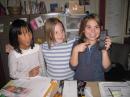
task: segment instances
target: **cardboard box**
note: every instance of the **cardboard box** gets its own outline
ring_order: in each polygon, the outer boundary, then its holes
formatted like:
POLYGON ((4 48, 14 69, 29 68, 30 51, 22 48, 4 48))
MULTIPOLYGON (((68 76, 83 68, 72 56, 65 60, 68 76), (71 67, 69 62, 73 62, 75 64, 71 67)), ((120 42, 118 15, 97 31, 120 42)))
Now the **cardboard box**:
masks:
POLYGON ((84 14, 84 5, 79 5, 79 1, 69 1, 69 8, 70 14, 84 14))

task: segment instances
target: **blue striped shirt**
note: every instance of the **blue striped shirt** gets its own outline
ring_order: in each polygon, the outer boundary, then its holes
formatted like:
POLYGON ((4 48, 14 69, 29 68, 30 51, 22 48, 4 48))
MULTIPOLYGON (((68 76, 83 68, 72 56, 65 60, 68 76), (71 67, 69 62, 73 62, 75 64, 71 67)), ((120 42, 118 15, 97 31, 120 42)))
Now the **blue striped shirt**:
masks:
POLYGON ((42 49, 43 53, 47 68, 47 76, 53 78, 51 79, 60 80, 72 80, 74 75, 74 70, 73 72, 69 66, 69 62, 72 48, 73 44, 75 40, 76 39, 71 39, 73 40, 69 40, 66 42, 62 43, 53 45, 53 47, 52 45, 50 49, 49 50, 47 42, 43 43, 42 45, 42 49))

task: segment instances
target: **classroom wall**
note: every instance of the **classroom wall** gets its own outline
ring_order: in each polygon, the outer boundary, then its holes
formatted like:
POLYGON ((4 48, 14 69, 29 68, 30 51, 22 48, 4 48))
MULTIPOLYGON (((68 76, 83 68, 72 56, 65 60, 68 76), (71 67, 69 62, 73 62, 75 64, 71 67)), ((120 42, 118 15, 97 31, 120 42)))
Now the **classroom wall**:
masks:
MULTIPOLYGON (((105 18, 106 16, 105 21, 105 28, 109 30, 107 31, 110 31, 112 37, 112 41, 114 42, 123 43, 126 31, 126 24, 127 10, 127 6, 128 0, 105 0, 106 4, 106 10, 104 11, 106 11, 105 15, 106 13, 105 18), (120 4, 119 12, 120 13, 119 17, 120 15, 120 20, 118 17, 119 21, 118 22, 120 23, 117 23, 121 25, 119 26, 112 27, 114 26, 110 27, 108 27, 108 23, 109 25, 111 20, 109 20, 110 12, 109 14, 110 10, 108 9, 113 9, 109 6, 108 8, 109 1, 110 2, 117 3, 112 5, 117 5, 119 6, 114 6, 113 8, 115 7, 119 7, 120 4), (112 35, 112 33, 116 33, 119 35, 112 35), (117 32, 113 32, 110 30, 113 30, 113 29, 117 32), (119 5, 118 3, 119 1, 119 5)), ((90 11, 90 12, 99 14, 99 0, 90 0, 90 5, 86 5, 85 8, 86 11, 90 11)), ((44 1, 46 5, 47 9, 47 12, 50 12, 50 3, 55 3, 55 2, 57 3, 58 2, 59 7, 64 7, 64 4, 70 0, 38 0, 39 1, 44 1)), ((6 4, 7 0, 2 0, 0 1, 4 4, 6 4)), ((114 19, 116 20, 112 21, 114 20, 111 21, 114 22, 110 24, 116 23, 114 21, 116 21, 117 18, 114 19)), ((24 1, 28 1, 26 0, 21 0, 24 1)), ((115 15, 116 17, 116 12, 115 11, 115 15)), ((36 1, 36 0, 32 0, 32 1, 36 1)), ((73 0, 71 1, 75 1, 77 0, 73 0)))

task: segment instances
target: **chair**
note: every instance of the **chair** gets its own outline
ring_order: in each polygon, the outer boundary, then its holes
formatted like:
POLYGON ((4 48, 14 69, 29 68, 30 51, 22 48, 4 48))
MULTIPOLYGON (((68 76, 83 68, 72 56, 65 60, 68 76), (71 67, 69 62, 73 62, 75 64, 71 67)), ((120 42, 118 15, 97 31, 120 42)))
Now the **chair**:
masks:
POLYGON ((130 52, 130 45, 126 44, 112 43, 110 50, 110 55, 111 63, 112 63, 111 67, 109 71, 105 73, 105 76, 106 80, 116 81, 120 81, 127 80, 129 78, 130 78, 130 77, 127 77, 130 75, 130 74, 128 74, 130 71, 128 71, 128 56, 130 52))

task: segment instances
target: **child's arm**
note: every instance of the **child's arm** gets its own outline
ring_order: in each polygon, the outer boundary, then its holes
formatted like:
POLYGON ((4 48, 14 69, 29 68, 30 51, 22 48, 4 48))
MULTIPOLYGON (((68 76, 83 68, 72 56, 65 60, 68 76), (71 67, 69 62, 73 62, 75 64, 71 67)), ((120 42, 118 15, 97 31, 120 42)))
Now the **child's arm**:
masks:
POLYGON ((106 69, 110 67, 111 63, 109 55, 108 50, 109 49, 111 44, 111 40, 110 37, 106 36, 108 37, 105 39, 105 49, 102 50, 102 62, 104 69, 106 69))
POLYGON ((77 45, 73 48, 70 60, 70 64, 74 67, 76 67, 78 64, 78 56, 80 52, 84 52, 87 47, 88 47, 88 43, 82 43, 77 45))
POLYGON ((46 67, 43 55, 43 53, 40 45, 39 52, 39 58, 41 69, 40 69, 43 76, 46 76, 46 67))

